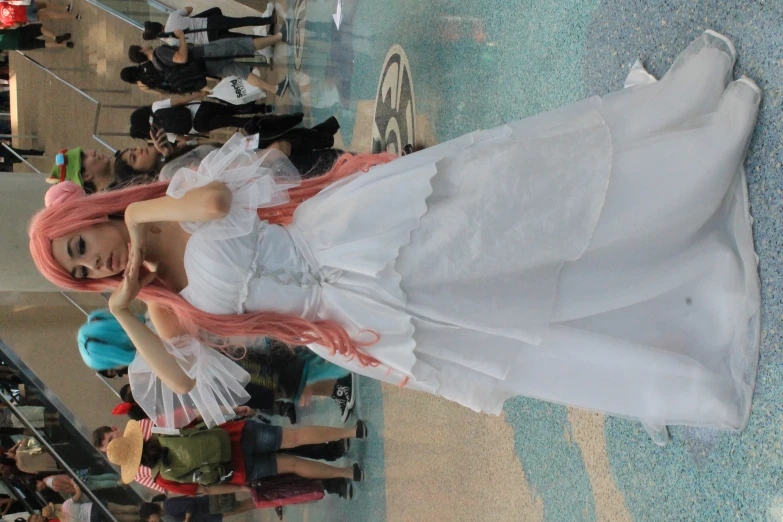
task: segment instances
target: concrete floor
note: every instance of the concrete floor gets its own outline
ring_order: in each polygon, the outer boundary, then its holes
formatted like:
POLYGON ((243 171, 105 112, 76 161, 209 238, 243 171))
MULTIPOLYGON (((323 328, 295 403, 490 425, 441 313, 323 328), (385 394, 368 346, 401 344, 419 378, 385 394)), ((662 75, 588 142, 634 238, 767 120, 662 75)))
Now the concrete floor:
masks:
MULTIPOLYGON (((783 120, 781 114, 783 75, 783 2, 637 0, 538 0, 418 1, 340 0, 343 21, 338 31, 332 18, 339 0, 285 0, 280 6, 294 22, 297 43, 275 48, 275 78, 289 72, 295 82, 285 100, 273 100, 280 110, 303 110, 311 124, 336 114, 342 125, 341 141, 353 150, 395 149, 406 142, 431 143, 547 110, 587 96, 620 89, 631 64, 639 57, 656 77, 663 74, 681 49, 704 29, 713 28, 732 38, 740 55, 734 75, 748 74, 766 93, 746 164, 763 288, 762 356, 749 428, 742 434, 675 428, 668 447, 655 447, 638 424, 522 398, 507 401, 503 418, 479 415, 439 399, 363 380, 357 414, 369 422, 374 437, 355 448, 351 457, 363 463, 370 479, 357 487, 357 498, 351 502, 332 499, 286 509, 286 520, 407 521, 528 521, 635 520, 664 521, 783 520, 783 498, 780 470, 783 459, 783 353, 777 321, 783 317, 783 275, 779 259, 783 238, 780 207, 783 120)), ((58 103, 73 103, 72 114, 21 102, 20 122, 41 135, 51 151, 90 139, 68 119, 83 110, 58 90, 40 90, 58 103)), ((89 32, 79 34, 113 48, 125 48, 134 34, 127 26, 103 32, 93 27, 94 20, 81 22, 89 32)), ((334 405, 327 401, 304 413, 306 422, 337 422, 334 405)), ((264 9, 265 2, 246 0, 242 5, 226 0, 219 2, 226 15, 264 9)), ((123 61, 123 54, 114 50, 103 73, 109 83, 123 61)), ((141 103, 137 93, 111 96, 120 103, 141 103)), ((128 125, 116 114, 106 121, 116 129, 128 125)), ((258 512, 253 520, 271 520, 271 514, 258 512)), ((27 82, 27 71, 19 69, 20 82, 27 82)))

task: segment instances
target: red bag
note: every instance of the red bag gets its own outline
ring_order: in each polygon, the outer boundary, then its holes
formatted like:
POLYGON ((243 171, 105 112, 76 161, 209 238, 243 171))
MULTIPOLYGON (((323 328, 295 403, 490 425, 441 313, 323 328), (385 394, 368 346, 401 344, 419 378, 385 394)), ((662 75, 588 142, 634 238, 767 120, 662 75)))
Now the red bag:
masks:
POLYGON ((321 500, 324 496, 323 484, 320 480, 308 479, 293 475, 279 475, 255 481, 251 491, 251 495, 257 508, 264 508, 277 507, 321 500))
POLYGON ((16 23, 27 23, 27 7, 23 5, 13 5, 3 2, 5 3, 0 4, 0 24, 4 27, 9 27, 16 23))

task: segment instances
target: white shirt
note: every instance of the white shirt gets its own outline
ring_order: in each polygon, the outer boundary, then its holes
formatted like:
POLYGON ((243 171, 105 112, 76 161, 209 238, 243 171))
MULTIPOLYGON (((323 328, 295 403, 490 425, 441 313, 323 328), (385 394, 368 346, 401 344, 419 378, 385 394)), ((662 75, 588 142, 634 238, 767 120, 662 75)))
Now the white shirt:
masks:
POLYGON ((90 522, 90 514, 92 506, 92 502, 80 503, 75 503, 72 499, 68 499, 62 504, 61 513, 61 522, 90 522))
MULTIPOLYGON (((152 108, 153 113, 159 110, 172 107, 171 98, 154 102, 153 101, 152 108)), ((200 106, 200 102, 190 102, 186 106, 191 112, 193 120, 200 106)), ((177 134, 171 133, 167 133, 167 138, 172 144, 176 143, 177 134)), ((192 127, 188 134, 197 134, 197 131, 192 127)))
MULTIPOLYGON (((189 29, 207 29, 207 18, 192 18, 188 16, 186 8, 182 8, 170 14, 164 28, 164 32, 172 32, 178 29, 182 30, 189 29)), ((186 42, 197 45, 209 43, 207 31, 199 31, 201 32, 186 33, 185 38, 186 42)), ((164 38, 163 40, 174 46, 178 46, 179 39, 175 38, 164 38)))

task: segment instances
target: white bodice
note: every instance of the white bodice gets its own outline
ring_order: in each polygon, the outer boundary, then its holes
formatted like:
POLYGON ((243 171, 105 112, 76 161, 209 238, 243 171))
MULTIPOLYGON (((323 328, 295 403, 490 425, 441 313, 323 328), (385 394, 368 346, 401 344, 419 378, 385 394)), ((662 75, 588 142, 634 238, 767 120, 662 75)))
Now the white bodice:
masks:
POLYGON ((320 279, 316 270, 312 269, 297 247, 286 227, 270 224, 265 221, 256 220, 251 232, 246 235, 227 239, 211 239, 205 234, 195 233, 188 242, 184 262, 189 285, 179 294, 198 308, 211 313, 228 315, 253 311, 271 311, 314 319, 320 294, 320 279))

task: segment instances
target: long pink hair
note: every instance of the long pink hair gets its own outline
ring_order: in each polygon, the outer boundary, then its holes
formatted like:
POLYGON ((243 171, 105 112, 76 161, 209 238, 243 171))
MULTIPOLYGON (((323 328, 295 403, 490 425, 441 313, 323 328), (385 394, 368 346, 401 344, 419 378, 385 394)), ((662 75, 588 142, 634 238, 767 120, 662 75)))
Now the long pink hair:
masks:
MULTIPOLYGON (((238 336, 268 336, 293 345, 318 344, 330 349, 332 355, 339 353, 350 359, 355 357, 360 365, 378 366, 378 361, 364 352, 361 347, 374 344, 353 340, 339 323, 332 321, 311 321, 274 312, 261 312, 232 315, 216 315, 199 310, 156 279, 138 293, 141 300, 161 306, 171 311, 191 336, 203 338, 204 331, 223 337, 238 336)), ((31 255, 38 269, 53 284, 70 290, 99 292, 115 290, 121 280, 121 275, 100 279, 76 279, 54 260, 51 241, 123 214, 128 205, 134 202, 163 197, 168 187, 168 181, 130 187, 125 189, 98 193, 82 198, 63 201, 42 210, 33 217, 29 229, 31 255)), ((331 183, 360 171, 366 172, 370 167, 390 161, 395 157, 390 154, 363 154, 355 156, 346 154, 340 157, 329 172, 319 177, 303 180, 300 186, 289 190, 290 201, 286 204, 258 211, 259 218, 275 224, 289 224, 298 205, 316 194, 331 183)))

